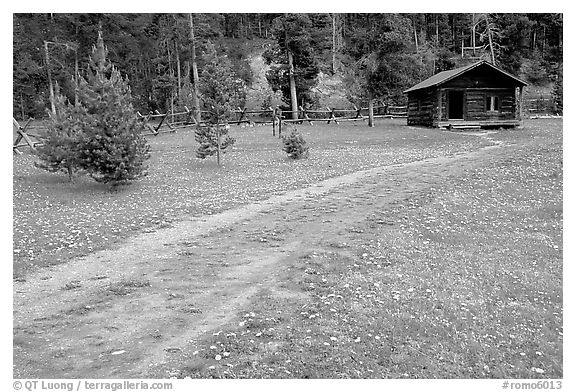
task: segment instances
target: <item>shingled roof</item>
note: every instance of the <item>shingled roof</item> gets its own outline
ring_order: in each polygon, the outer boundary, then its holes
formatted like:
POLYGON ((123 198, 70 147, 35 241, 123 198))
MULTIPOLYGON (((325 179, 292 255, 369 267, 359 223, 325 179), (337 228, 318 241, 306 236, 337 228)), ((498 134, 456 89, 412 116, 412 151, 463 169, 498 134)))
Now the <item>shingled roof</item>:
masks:
POLYGON ((491 67, 505 75, 517 81, 518 83, 526 86, 529 84, 522 80, 508 73, 488 62, 484 60, 478 62, 470 64, 469 65, 454 69, 440 72, 408 89, 403 92, 406 93, 442 84, 475 68, 483 64, 487 65, 491 67))

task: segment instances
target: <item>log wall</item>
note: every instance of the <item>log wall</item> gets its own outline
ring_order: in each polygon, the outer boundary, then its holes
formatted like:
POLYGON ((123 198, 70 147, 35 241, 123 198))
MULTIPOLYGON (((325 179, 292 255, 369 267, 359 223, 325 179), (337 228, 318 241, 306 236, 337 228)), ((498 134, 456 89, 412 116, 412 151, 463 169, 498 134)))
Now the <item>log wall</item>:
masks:
POLYGON ((471 121, 506 120, 512 120, 516 119, 516 109, 515 88, 504 88, 502 89, 467 89, 465 95, 467 111, 465 114, 465 119, 471 121), (486 111, 486 100, 488 96, 494 96, 498 97, 499 103, 498 111, 486 111))
POLYGON ((434 126, 438 119, 438 112, 437 95, 435 89, 426 89, 409 94, 408 99, 407 115, 408 117, 408 125, 417 125, 434 126))

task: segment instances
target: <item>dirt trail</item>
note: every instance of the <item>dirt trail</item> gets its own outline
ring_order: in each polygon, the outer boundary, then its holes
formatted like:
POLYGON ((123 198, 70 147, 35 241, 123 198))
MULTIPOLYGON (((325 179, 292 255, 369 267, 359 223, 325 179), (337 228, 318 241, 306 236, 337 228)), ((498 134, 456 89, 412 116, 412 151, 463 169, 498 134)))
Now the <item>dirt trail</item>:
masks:
POLYGON ((151 367, 186 349, 190 341, 233 319, 259 290, 267 287, 281 297, 306 295, 282 289, 278 277, 286 260, 298 257, 313 249, 331 246, 342 238, 345 228, 365 220, 368 215, 385 211, 396 201, 403 200, 432 187, 440 188, 447 177, 463 175, 464 170, 486 163, 486 155, 505 158, 513 146, 495 145, 481 150, 452 157, 442 157, 405 164, 380 167, 326 180, 307 188, 290 192, 215 215, 180 222, 172 227, 133 237, 118 249, 101 251, 62 265, 53 266, 27 276, 26 281, 14 282, 14 378, 145 378, 151 367))

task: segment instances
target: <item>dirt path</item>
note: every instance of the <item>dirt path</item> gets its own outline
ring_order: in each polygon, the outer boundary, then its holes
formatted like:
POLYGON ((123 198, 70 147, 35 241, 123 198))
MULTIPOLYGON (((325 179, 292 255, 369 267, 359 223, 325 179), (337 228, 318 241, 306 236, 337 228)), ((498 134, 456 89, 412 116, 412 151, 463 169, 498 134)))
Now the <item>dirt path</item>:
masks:
POLYGON ((470 153, 372 169, 326 180, 307 188, 272 197, 268 200, 210 216, 180 222, 173 227, 133 237, 118 249, 98 252, 66 264, 44 269, 28 276, 25 281, 14 282, 14 378, 145 378, 152 367, 187 348, 190 341, 234 318, 259 290, 267 287, 281 297, 306 295, 283 287, 278 277, 285 261, 315 249, 332 247, 340 241, 345 229, 375 213, 381 213, 398 201, 406 199, 432 187, 441 187, 446 178, 461 176, 466 169, 483 165, 488 157, 506 157, 514 146, 496 145, 470 153))

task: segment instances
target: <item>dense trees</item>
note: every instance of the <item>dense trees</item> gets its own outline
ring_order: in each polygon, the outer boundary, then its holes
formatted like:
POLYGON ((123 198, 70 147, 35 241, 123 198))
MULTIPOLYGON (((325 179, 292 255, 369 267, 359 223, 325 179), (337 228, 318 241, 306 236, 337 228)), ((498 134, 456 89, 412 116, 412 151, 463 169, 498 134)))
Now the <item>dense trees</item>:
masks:
POLYGON ((368 101, 369 109, 369 126, 373 126, 372 109, 374 98, 381 98, 391 101, 401 100, 402 91, 419 79, 421 68, 418 64, 417 57, 411 52, 409 42, 403 38, 410 36, 411 27, 409 19, 396 14, 375 15, 367 14, 364 21, 355 28, 355 32, 351 39, 351 44, 346 52, 354 64, 347 73, 347 81, 349 94, 352 100, 357 102, 368 101))
POLYGON ((285 101, 290 104, 292 114, 296 116, 299 105, 313 104, 315 100, 311 90, 316 85, 316 77, 320 70, 316 53, 321 51, 320 43, 314 39, 313 33, 317 31, 314 27, 314 15, 302 14, 287 14, 274 19, 272 34, 276 42, 264 55, 266 62, 272 65, 266 76, 269 83, 274 91, 281 91, 285 101))
POLYGON ((76 74, 85 72, 94 38, 100 28, 107 38, 110 59, 122 74, 129 76, 133 100, 136 109, 146 112, 150 110, 170 111, 187 104, 190 108, 195 88, 194 69, 200 74, 208 61, 208 48, 214 46, 219 55, 227 54, 235 74, 249 85, 253 76, 247 62, 248 56, 256 49, 268 47, 265 57, 271 65, 268 80, 272 88, 282 92, 286 104, 312 106, 316 104, 315 88, 318 74, 338 74, 347 80, 348 94, 352 100, 366 100, 370 93, 374 98, 393 100, 402 98, 401 91, 404 86, 439 71, 452 68, 464 62, 482 58, 491 59, 493 53, 497 64, 537 85, 547 85, 562 79, 562 14, 251 14, 193 14, 193 21, 189 14, 13 14, 13 112, 16 117, 46 117, 45 109, 50 107, 48 70, 63 95, 73 102, 75 94, 74 82, 76 74), (46 53, 45 42, 51 42, 46 53))
POLYGON ((149 158, 149 146, 142 133, 144 125, 137 117, 133 107, 128 80, 123 78, 120 73, 107 58, 107 50, 99 32, 97 44, 93 47, 85 77, 79 75, 75 80, 76 99, 74 104, 67 102, 67 98, 58 93, 54 112, 50 111, 50 119, 45 133, 46 143, 37 149, 40 162, 36 165, 51 172, 62 170, 67 171, 71 181, 75 172, 81 170, 86 172, 97 181, 108 184, 114 187, 146 175, 145 161, 149 158))

